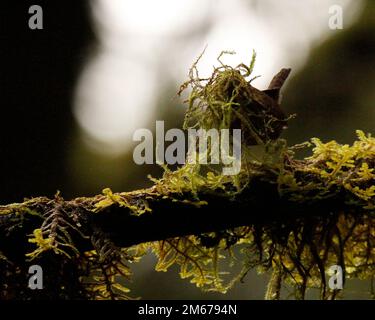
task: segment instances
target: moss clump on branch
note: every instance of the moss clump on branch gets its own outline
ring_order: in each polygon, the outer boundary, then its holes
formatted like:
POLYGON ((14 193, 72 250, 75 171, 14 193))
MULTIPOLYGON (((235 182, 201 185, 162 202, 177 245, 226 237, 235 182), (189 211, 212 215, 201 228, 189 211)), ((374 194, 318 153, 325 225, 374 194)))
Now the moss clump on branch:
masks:
POLYGON ((284 82, 276 83, 282 79, 285 80, 291 69, 283 69, 281 73, 276 76, 269 89, 263 92, 252 86, 251 83, 256 77, 250 79, 246 79, 252 75, 256 57, 255 51, 249 65, 241 64, 234 68, 223 63, 221 59, 224 54, 234 54, 234 52, 223 51, 219 56, 220 67, 214 69, 210 78, 200 78, 197 65, 201 57, 193 64, 189 74, 190 80, 182 85, 179 94, 189 86, 191 86, 192 90, 188 100, 189 106, 185 116, 184 129, 199 127, 208 130, 213 128, 218 129, 230 129, 239 128, 241 129, 244 145, 263 144, 270 140, 273 140, 279 137, 281 132, 287 125, 287 118, 279 106, 278 101, 278 92, 284 82))
POLYGON ((154 186, 148 189, 119 193, 104 188, 103 194, 90 198, 78 198, 66 201, 58 194, 52 199, 41 197, 28 200, 23 203, 0 206, 0 299, 129 299, 127 282, 131 277, 130 265, 151 251, 157 256, 156 271, 166 271, 173 265, 179 265, 180 275, 204 290, 212 290, 224 293, 239 281, 244 279, 249 270, 256 267, 259 272, 273 271, 266 295, 267 299, 279 299, 283 282, 294 289, 295 298, 303 299, 308 288, 319 288, 323 299, 336 298, 339 291, 327 288, 326 273, 330 265, 341 265, 346 278, 374 279, 375 200, 375 139, 358 130, 358 139, 352 146, 312 139, 313 151, 311 156, 303 160, 294 158, 294 150, 309 144, 289 147, 280 136, 289 119, 280 108, 279 91, 291 70, 284 69, 274 77, 267 90, 261 91, 251 86, 250 76, 255 62, 255 54, 248 66, 242 64, 234 68, 221 63, 209 79, 200 79, 195 62, 190 72, 190 80, 182 85, 180 92, 191 86, 184 128, 221 129, 241 128, 242 132, 242 167, 238 175, 226 176, 210 165, 187 164, 172 172, 167 167, 161 180, 152 178, 154 186), (28 290, 28 267, 32 264, 40 264, 44 270, 45 290, 28 290), (242 263, 242 270, 234 275, 232 265, 242 263), (252 148, 256 143, 263 151, 255 155, 252 148))

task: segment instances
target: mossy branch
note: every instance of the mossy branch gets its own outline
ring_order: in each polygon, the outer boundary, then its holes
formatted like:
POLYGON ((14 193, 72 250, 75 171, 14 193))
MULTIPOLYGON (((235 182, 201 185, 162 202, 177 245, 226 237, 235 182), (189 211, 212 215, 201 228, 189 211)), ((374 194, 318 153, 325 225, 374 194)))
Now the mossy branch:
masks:
MULTIPOLYGON (((105 195, 65 200, 59 195, 54 198, 40 197, 31 199, 21 203, 0 206, 0 226, 1 234, 5 235, 14 230, 10 227, 17 224, 20 228, 24 228, 20 236, 24 237, 28 234, 32 234, 36 226, 40 226, 49 218, 52 213, 65 212, 74 213, 75 226, 68 224, 77 232, 76 247, 86 250, 90 248, 86 241, 95 231, 104 232, 117 246, 126 247, 141 243, 166 239, 173 237, 212 232, 258 223, 268 223, 276 221, 287 221, 291 218, 302 218, 308 214, 310 217, 321 214, 318 208, 337 209, 344 198, 343 194, 329 195, 324 199, 311 203, 311 199, 304 201, 296 202, 281 198, 275 181, 267 181, 269 175, 258 172, 246 188, 236 195, 228 197, 221 187, 216 190, 200 186, 194 193, 186 191, 178 192, 161 192, 158 188, 166 186, 163 181, 157 186, 132 192, 114 193, 108 189, 104 190, 105 195)), ((53 239, 42 245, 53 249, 53 239)), ((296 192, 289 195, 297 198, 302 195, 296 192)), ((4 238, 1 242, 6 242, 8 238, 4 238)), ((19 228, 13 232, 20 232, 19 228)))
POLYGON ((314 137, 310 144, 288 147, 286 141, 279 137, 288 120, 279 106, 279 91, 290 71, 285 68, 275 77, 266 91, 254 89, 247 78, 251 73, 255 57, 248 66, 242 64, 234 68, 222 64, 209 79, 200 79, 195 63, 190 73, 191 79, 181 87, 192 86, 186 118, 185 127, 242 129, 242 170, 235 176, 224 176, 214 168, 189 163, 174 171, 167 169, 161 179, 153 179, 154 185, 147 189, 116 193, 106 188, 101 195, 65 200, 58 194, 53 198, 40 197, 27 200, 22 203, 0 206, 0 298, 36 299, 40 298, 79 299, 101 298, 106 299, 128 298, 128 289, 117 280, 118 275, 127 280, 131 274, 129 264, 137 261, 151 249, 158 256, 157 271, 164 271, 175 264, 180 265, 180 275, 204 289, 225 292, 238 281, 243 280, 249 270, 256 267, 261 272, 273 270, 266 298, 277 299, 281 297, 282 282, 296 288, 296 297, 303 299, 307 288, 320 288, 322 299, 336 297, 337 292, 327 290, 326 269, 334 263, 342 267, 346 277, 373 279, 375 256, 375 139, 358 130, 358 139, 352 146, 339 144, 334 141, 324 143, 314 137), (27 289, 28 266, 34 263, 44 265, 48 290, 36 292, 27 289), (243 267, 240 273, 226 280, 222 273, 223 257, 238 261, 234 256, 240 252, 243 267), (313 144, 313 155, 302 160, 294 158, 294 150, 313 144))
MULTIPOLYGON (((278 280, 281 276, 281 269, 301 285, 315 273, 324 276, 326 263, 345 265, 352 276, 366 277, 374 271, 374 238, 375 234, 374 201, 372 183, 375 158, 375 139, 360 134, 360 140, 350 147, 332 143, 323 144, 315 140, 316 148, 313 156, 303 160, 293 160, 284 153, 282 170, 275 171, 278 166, 253 162, 252 173, 246 176, 247 181, 240 181, 241 188, 235 187, 231 179, 213 175, 201 176, 185 167, 173 172, 168 172, 150 188, 131 192, 115 193, 107 189, 99 196, 64 200, 59 194, 52 199, 41 197, 28 200, 23 203, 0 206, 0 250, 4 259, 3 263, 10 263, 7 270, 13 266, 29 265, 28 258, 33 258, 37 261, 44 254, 52 252, 61 259, 73 260, 95 249, 93 239, 99 235, 117 248, 134 248, 138 244, 195 236, 202 248, 212 248, 220 244, 225 249, 242 241, 258 248, 259 261, 254 264, 277 268, 278 280), (194 191, 191 187, 192 178, 196 179, 194 191), (342 168, 334 170, 333 163, 342 168)), ((278 292, 272 294, 280 296, 279 287, 278 292)))

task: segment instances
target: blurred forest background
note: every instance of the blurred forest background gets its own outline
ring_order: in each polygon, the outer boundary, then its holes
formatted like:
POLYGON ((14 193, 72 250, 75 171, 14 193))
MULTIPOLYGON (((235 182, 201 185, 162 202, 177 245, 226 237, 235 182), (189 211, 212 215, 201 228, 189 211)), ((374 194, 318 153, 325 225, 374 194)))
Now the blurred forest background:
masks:
MULTIPOLYGON (((207 44, 207 51, 199 65, 203 75, 210 72, 218 54, 223 50, 235 50, 238 55, 224 58, 228 64, 249 63, 253 48, 259 54, 254 73, 262 76, 253 83, 260 89, 265 88, 272 77, 281 67, 292 67, 292 75, 283 93, 283 110, 297 115, 284 135, 291 144, 302 142, 314 136, 346 143, 354 141, 356 128, 374 133, 375 111, 375 2, 370 0, 282 0, 187 0, 129 1, 125 0, 59 1, 5 1, 1 3, 0 36, 0 97, 1 105, 0 146, 0 203, 4 204, 39 195, 53 196, 58 189, 65 198, 100 193, 105 186, 118 192, 151 185, 146 175, 161 176, 161 169, 153 165, 137 166, 132 159, 132 133, 139 128, 154 129, 155 120, 166 120, 166 128, 181 127, 184 111, 183 101, 175 96, 180 84, 186 80, 189 67, 207 44), (44 30, 30 30, 28 26, 28 7, 34 4, 41 5, 44 15, 44 30), (342 30, 331 30, 328 26, 330 5, 342 5, 344 26, 342 30)), ((186 281, 180 280, 175 269, 165 274, 153 272, 153 256, 147 256, 134 270, 133 295, 151 299, 164 298, 263 299, 268 275, 249 274, 243 284, 239 284, 226 295, 202 292, 186 281)), ((349 280, 344 297, 352 299, 369 297, 362 293, 368 289, 368 284, 349 280)))

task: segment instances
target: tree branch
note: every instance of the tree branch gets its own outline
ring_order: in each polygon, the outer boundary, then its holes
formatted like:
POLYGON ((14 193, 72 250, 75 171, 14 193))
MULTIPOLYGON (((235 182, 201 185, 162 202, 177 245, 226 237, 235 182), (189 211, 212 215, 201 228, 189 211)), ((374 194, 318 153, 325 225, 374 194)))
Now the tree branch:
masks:
POLYGON ((193 86, 185 126, 193 122, 194 127, 224 129, 242 128, 242 164, 240 172, 233 176, 222 175, 213 168, 196 164, 187 164, 173 172, 166 169, 162 179, 153 179, 154 185, 147 189, 118 193, 105 189, 101 195, 65 200, 58 194, 53 198, 40 197, 27 200, 23 203, 0 206, 0 297, 7 298, 21 294, 26 295, 24 285, 30 259, 50 267, 50 291, 46 291, 44 297, 73 298, 116 298, 120 291, 127 292, 116 281, 116 275, 129 276, 130 272, 124 261, 136 261, 146 251, 142 243, 154 242, 153 250, 158 257, 157 269, 164 270, 176 263, 181 266, 181 277, 190 277, 199 286, 224 292, 236 281, 242 279, 251 268, 260 267, 264 270, 274 269, 266 298, 279 299, 282 280, 300 289, 299 297, 303 298, 306 288, 319 286, 326 298, 325 267, 338 263, 347 275, 369 279, 373 273, 375 254, 375 172, 375 139, 358 130, 358 139, 352 146, 341 145, 334 141, 323 143, 318 139, 311 139, 314 146, 312 155, 304 160, 294 159, 294 151, 303 145, 288 147, 286 141, 279 137, 288 120, 279 106, 279 90, 289 73, 290 69, 283 69, 271 82, 270 89, 263 92, 254 88, 245 78, 251 73, 254 57, 250 67, 242 64, 236 68, 223 65, 215 70, 210 79, 200 79, 194 63, 190 74, 191 79, 181 87, 193 86), (218 261, 233 245, 245 245, 246 257, 242 273, 226 286, 220 276, 218 261), (83 279, 93 277, 99 284, 92 284, 93 290, 83 279), (255 158, 252 147, 255 143, 261 149, 255 158), (2 281, 12 278, 2 286, 2 281))

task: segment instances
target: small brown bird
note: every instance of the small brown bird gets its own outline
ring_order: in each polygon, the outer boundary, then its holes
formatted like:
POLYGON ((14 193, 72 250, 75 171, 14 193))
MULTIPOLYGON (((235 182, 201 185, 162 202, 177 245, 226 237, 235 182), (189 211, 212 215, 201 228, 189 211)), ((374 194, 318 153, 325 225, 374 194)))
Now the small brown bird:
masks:
MULTIPOLYGON (((281 134, 283 129, 287 128, 287 117, 280 107, 280 90, 283 85, 290 74, 291 70, 285 68, 275 75, 266 90, 261 91, 254 87, 249 82, 247 87, 242 87, 240 92, 234 101, 241 106, 240 110, 242 117, 240 120, 243 136, 243 140, 249 145, 256 145, 264 143, 268 141, 277 139, 281 134)), ((238 122, 236 126, 238 128, 238 122)))
MULTIPOLYGON (((248 145, 261 145, 271 140, 276 140, 287 126, 287 122, 288 118, 280 107, 280 92, 281 88, 290 74, 291 69, 282 69, 279 73, 274 76, 267 89, 262 91, 256 88, 251 85, 252 80, 246 80, 251 73, 252 67, 241 64, 235 68, 224 65, 216 69, 210 78, 206 79, 195 78, 195 73, 191 71, 190 80, 182 85, 180 89, 179 94, 190 84, 193 89, 189 99, 189 107, 186 114, 184 128, 199 127, 205 129, 218 128, 241 129, 241 137, 242 142, 248 145)), ((192 70, 196 70, 194 65, 192 70)))

